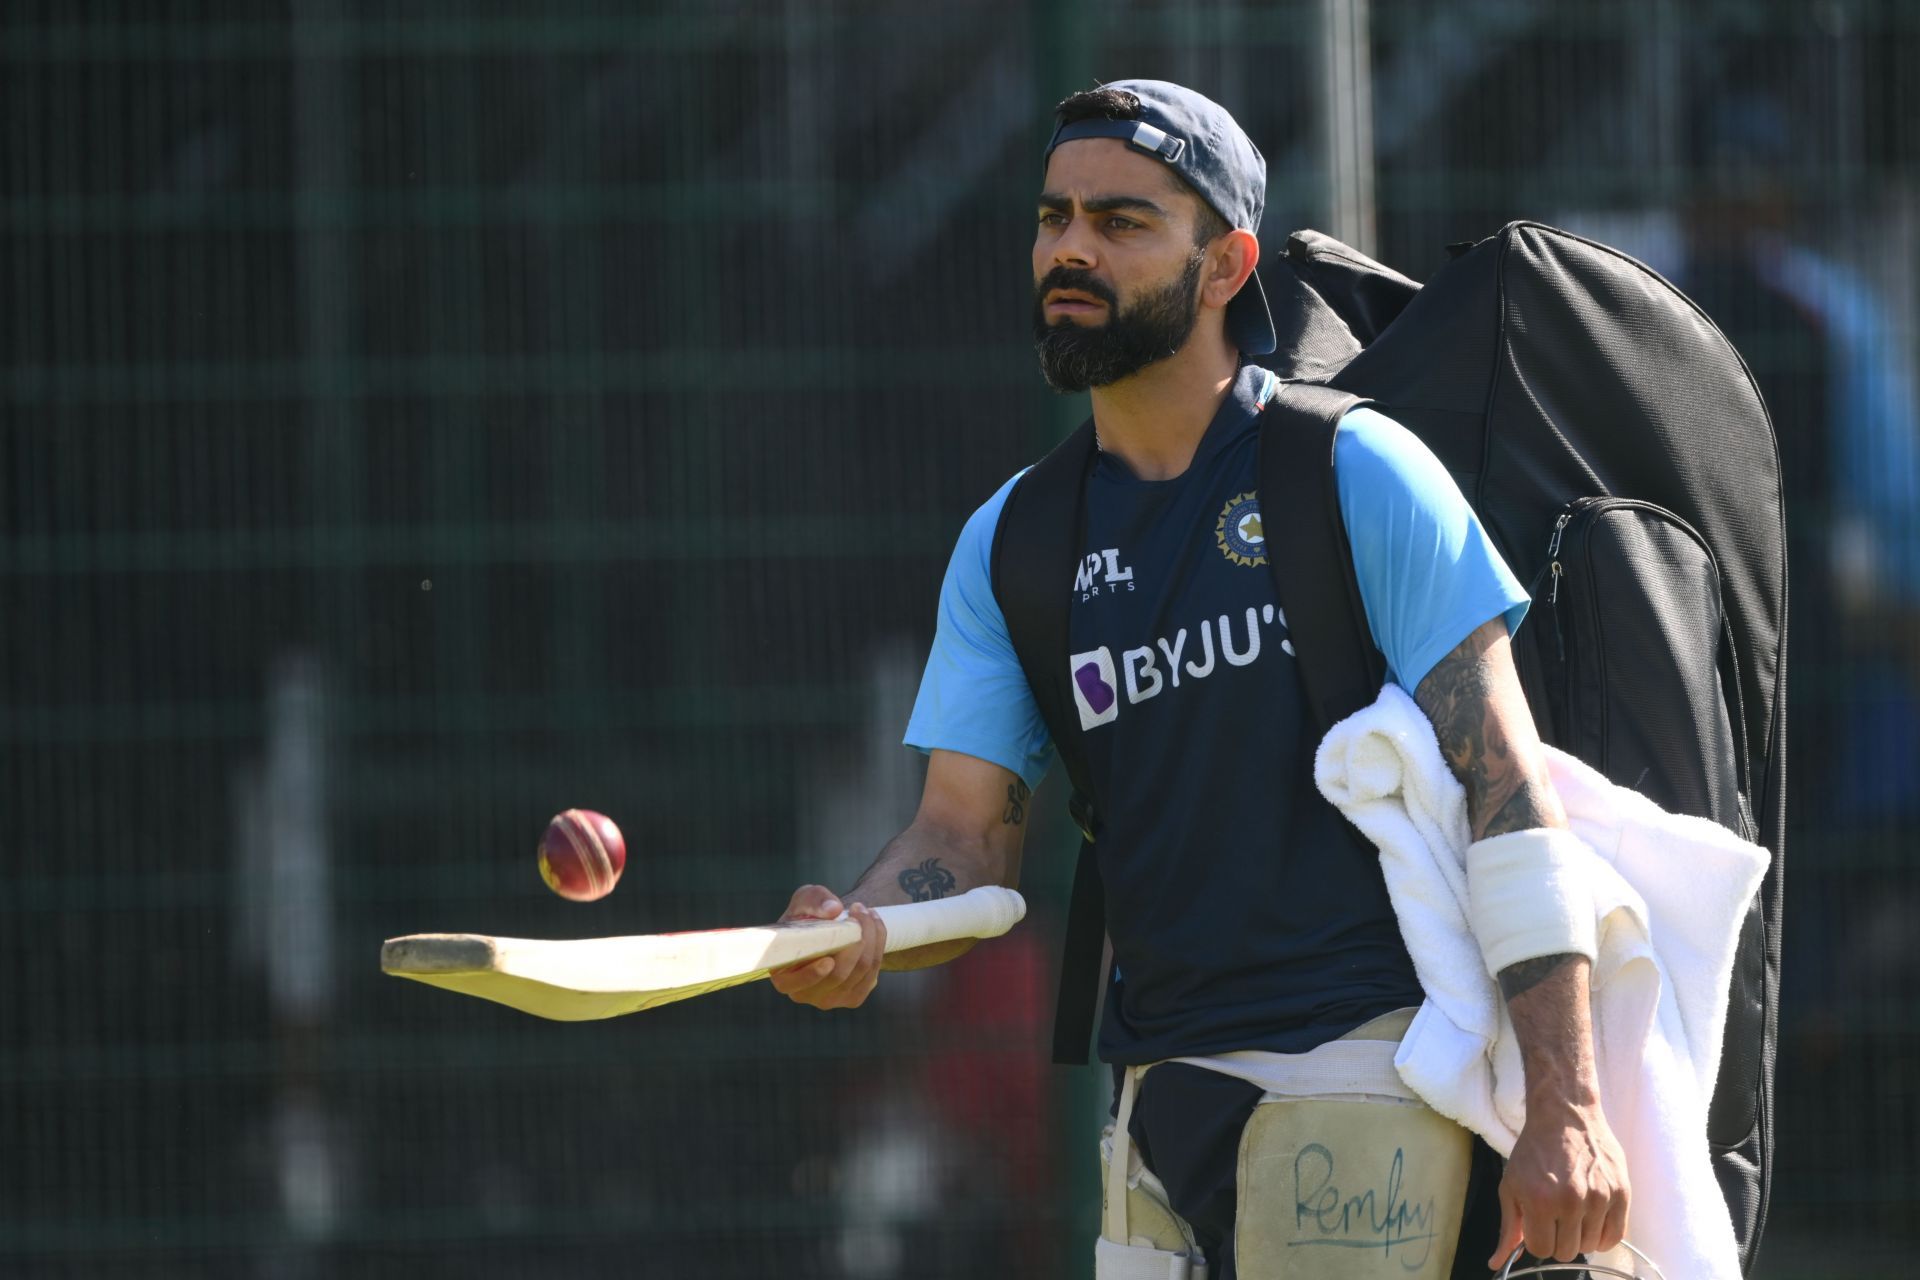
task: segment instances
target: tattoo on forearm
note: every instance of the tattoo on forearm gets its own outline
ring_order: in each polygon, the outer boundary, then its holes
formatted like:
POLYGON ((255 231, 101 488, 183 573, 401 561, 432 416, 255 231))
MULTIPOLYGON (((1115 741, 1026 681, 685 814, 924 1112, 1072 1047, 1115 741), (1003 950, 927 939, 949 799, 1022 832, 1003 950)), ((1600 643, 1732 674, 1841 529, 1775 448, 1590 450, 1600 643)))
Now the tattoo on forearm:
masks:
POLYGON ((943 898, 956 887, 957 881, 952 872, 940 865, 938 858, 929 858, 916 867, 909 868, 900 873, 898 882, 902 890, 916 903, 943 898))
POLYGON ((1509 1002, 1536 986, 1562 967, 1581 958, 1577 953, 1559 953, 1517 962, 1500 971, 1498 981, 1504 998, 1509 1002))
POLYGON ((1021 825, 1024 820, 1027 804, 1031 795, 1030 788, 1021 780, 1017 779, 1008 785, 1007 790, 1008 803, 1003 818, 1003 825, 1021 825))
POLYGON ((1539 792, 1539 784, 1502 729, 1492 707, 1493 679, 1487 653, 1498 633, 1482 627, 1438 663, 1420 683, 1415 698, 1433 724, 1443 754, 1466 790, 1474 840, 1550 824, 1549 811, 1539 792))

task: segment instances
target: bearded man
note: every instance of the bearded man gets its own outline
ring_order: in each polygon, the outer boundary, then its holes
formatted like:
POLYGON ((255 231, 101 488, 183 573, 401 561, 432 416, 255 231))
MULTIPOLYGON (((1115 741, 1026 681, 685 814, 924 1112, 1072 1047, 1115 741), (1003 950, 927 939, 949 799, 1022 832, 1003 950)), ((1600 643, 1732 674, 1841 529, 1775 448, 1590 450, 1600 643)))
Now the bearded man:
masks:
MULTIPOLYGON (((1060 103, 1035 216, 1033 325, 1042 374, 1059 391, 1090 390, 1099 451, 1085 483, 1085 565, 1073 588, 1069 661, 1097 800, 1097 848, 1113 962, 1098 1043, 1118 1082, 1107 1213, 1099 1275, 1209 1275, 1215 1280, 1382 1275, 1440 1277, 1503 1263, 1516 1246, 1564 1261, 1620 1242, 1629 1206, 1625 1161, 1598 1103, 1585 956, 1557 953, 1515 963, 1498 974, 1525 1061, 1527 1122, 1503 1170, 1475 1158, 1471 1137, 1393 1085, 1391 1053, 1423 996, 1375 860, 1361 856, 1311 779, 1315 735, 1266 562, 1290 549, 1266 543, 1256 482, 1260 415, 1277 379, 1248 358, 1273 351, 1276 331, 1257 275, 1265 160, 1223 107, 1181 86, 1143 80, 1111 84, 1060 103), (1460 1243, 1475 1202, 1498 1199, 1485 1235, 1460 1243)), ((1335 436, 1336 476, 1357 579, 1391 679, 1413 691, 1466 791, 1473 838, 1566 827, 1508 646, 1529 602, 1442 465, 1404 428, 1372 409, 1357 409, 1335 436)), ((884 928, 868 908, 1017 881, 1028 795, 1050 764, 1053 742, 1009 637, 989 570, 994 536, 1015 475, 965 525, 943 586, 936 636, 905 741, 931 756, 919 813, 844 896, 813 884, 794 893, 786 918, 852 916, 862 923, 862 944, 774 976, 792 1000, 828 1010, 863 1003, 883 970, 944 962, 971 944, 943 944, 883 957, 884 928)))

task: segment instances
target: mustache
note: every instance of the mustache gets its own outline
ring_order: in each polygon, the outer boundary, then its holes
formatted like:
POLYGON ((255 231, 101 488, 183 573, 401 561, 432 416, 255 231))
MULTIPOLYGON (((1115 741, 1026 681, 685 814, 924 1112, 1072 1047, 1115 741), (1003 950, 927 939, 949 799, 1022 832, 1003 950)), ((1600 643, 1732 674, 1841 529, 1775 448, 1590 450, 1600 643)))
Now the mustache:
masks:
POLYGON ((1047 293, 1056 289, 1083 292, 1105 304, 1111 311, 1118 311, 1117 293, 1087 270, 1060 266, 1049 271, 1035 286, 1035 302, 1043 301, 1047 293))
POLYGON ((1179 351, 1191 335, 1197 316, 1197 286, 1204 255, 1195 256, 1175 278, 1140 290, 1126 310, 1117 305, 1116 291, 1083 268, 1057 266, 1037 282, 1033 305, 1033 332, 1042 374, 1053 389, 1072 393, 1111 384, 1179 351), (1104 302, 1110 313, 1103 324, 1083 326, 1068 318, 1049 324, 1044 305, 1045 294, 1052 289, 1070 289, 1104 302))

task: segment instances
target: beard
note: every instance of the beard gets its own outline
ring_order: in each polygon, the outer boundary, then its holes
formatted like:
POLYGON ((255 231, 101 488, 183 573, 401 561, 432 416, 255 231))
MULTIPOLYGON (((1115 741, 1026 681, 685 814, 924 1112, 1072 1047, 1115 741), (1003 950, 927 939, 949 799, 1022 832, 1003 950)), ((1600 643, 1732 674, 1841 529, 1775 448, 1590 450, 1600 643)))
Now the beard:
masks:
POLYGON ((1197 284, 1205 256, 1197 251, 1177 278, 1147 292, 1123 310, 1112 290, 1088 271, 1058 267, 1048 273, 1035 287, 1033 310, 1034 340, 1044 378, 1058 392, 1077 392, 1114 383, 1155 362, 1177 353, 1190 336, 1198 316, 1197 284), (1045 314, 1044 295, 1058 288, 1084 292, 1106 305, 1108 318, 1103 326, 1085 326, 1068 319, 1049 325, 1045 314))

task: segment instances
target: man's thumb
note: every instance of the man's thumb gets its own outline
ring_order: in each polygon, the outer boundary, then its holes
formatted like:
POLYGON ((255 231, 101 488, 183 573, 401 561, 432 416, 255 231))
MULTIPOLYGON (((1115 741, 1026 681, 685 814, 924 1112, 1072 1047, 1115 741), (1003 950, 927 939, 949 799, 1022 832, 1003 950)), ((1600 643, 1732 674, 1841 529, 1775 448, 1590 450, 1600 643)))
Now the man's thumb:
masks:
POLYGON ((792 897, 783 919, 833 919, 842 914, 844 907, 831 890, 819 885, 806 885, 797 890, 792 897))

